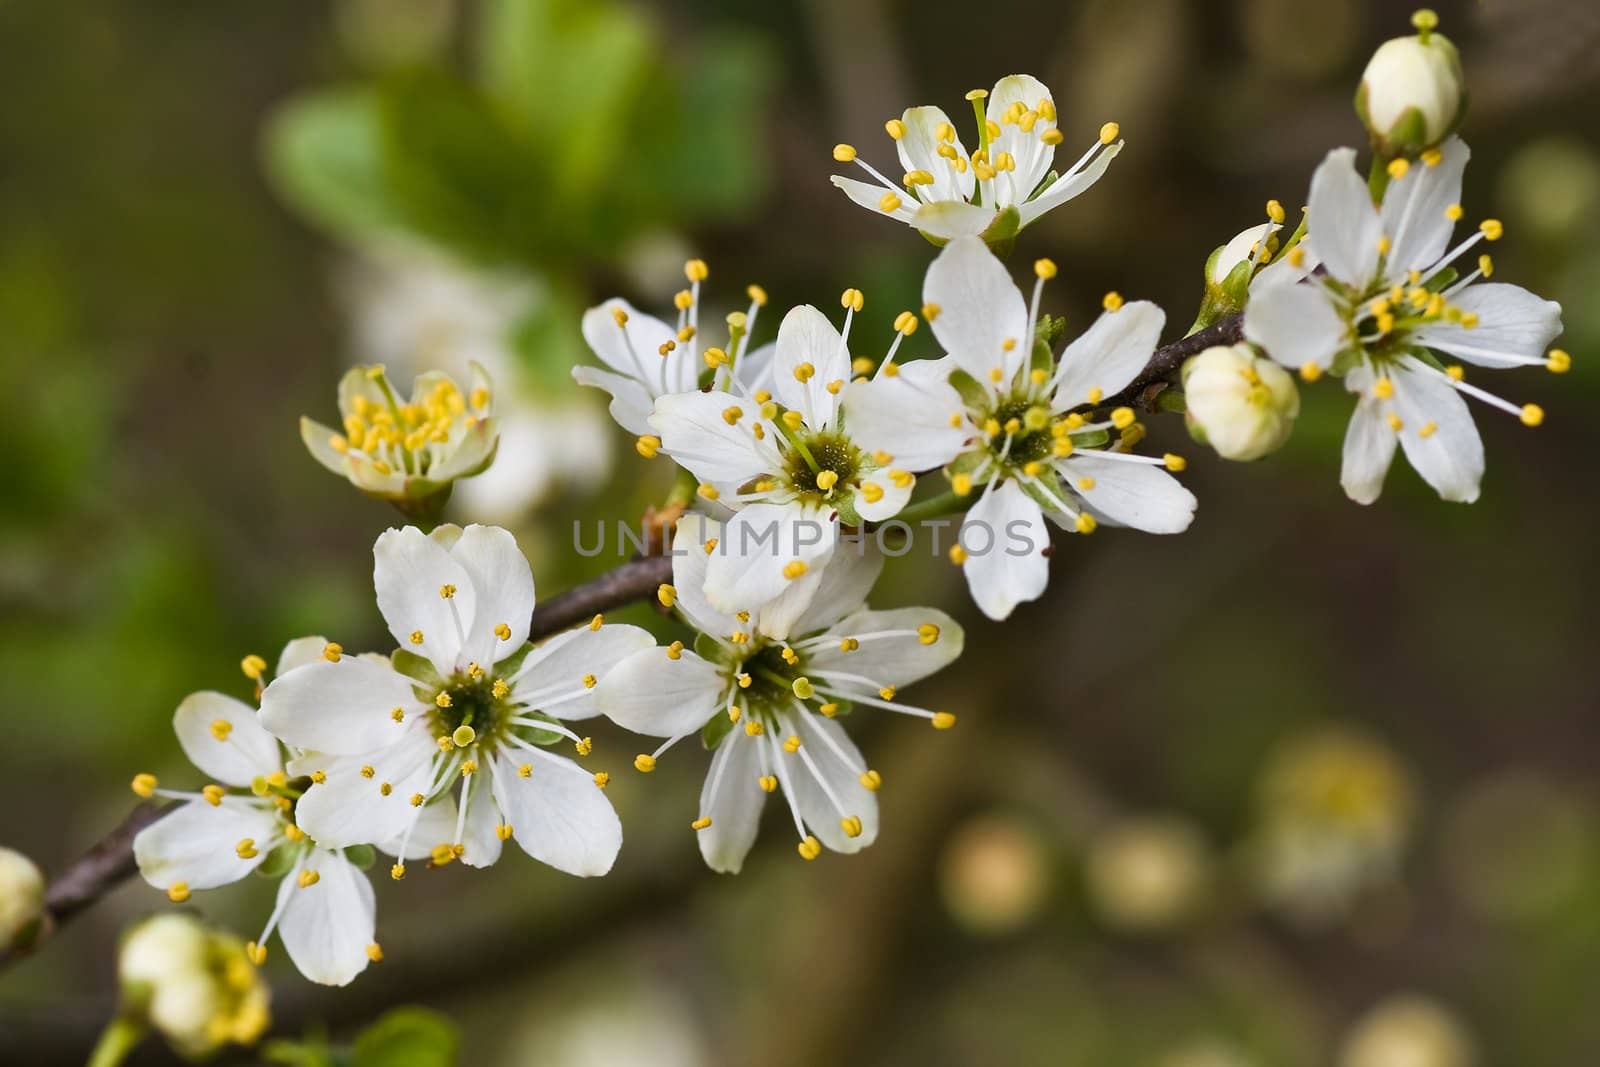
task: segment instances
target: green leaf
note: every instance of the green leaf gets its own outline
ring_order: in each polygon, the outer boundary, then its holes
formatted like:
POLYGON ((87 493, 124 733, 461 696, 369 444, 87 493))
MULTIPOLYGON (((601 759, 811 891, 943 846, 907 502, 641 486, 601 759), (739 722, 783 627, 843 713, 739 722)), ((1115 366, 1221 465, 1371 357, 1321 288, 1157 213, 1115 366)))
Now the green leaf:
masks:
POLYGON ((710 718, 701 730, 701 738, 703 746, 707 751, 714 750, 730 732, 735 724, 726 713, 719 711, 710 718))
POLYGON ((459 1038, 456 1026, 443 1015, 418 1007, 403 1007, 391 1011, 358 1035, 352 1048, 351 1067, 451 1067, 457 1062, 459 1038))
POLYGON ((278 109, 267 126, 264 146, 266 169, 280 195, 315 222, 342 237, 359 239, 405 228, 401 212, 392 199, 385 175, 384 150, 378 95, 365 87, 332 90, 295 99, 278 109))

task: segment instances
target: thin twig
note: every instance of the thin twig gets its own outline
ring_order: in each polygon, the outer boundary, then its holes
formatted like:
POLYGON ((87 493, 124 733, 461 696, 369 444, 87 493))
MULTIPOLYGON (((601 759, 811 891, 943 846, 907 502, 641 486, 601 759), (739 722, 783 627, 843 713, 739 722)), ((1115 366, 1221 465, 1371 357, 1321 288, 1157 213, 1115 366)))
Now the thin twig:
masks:
POLYGON ((636 601, 654 598, 660 585, 671 581, 672 558, 662 555, 631 560, 538 606, 532 617, 529 638, 538 640, 581 622, 587 622, 595 615, 636 601))
POLYGON ((1235 344, 1243 340, 1243 315, 1236 313, 1221 318, 1217 322, 1182 339, 1157 348, 1149 362, 1132 383, 1120 392, 1097 405, 1106 408, 1129 406, 1145 411, 1154 411, 1156 399, 1167 386, 1169 377, 1180 369, 1185 360, 1212 346, 1235 344))

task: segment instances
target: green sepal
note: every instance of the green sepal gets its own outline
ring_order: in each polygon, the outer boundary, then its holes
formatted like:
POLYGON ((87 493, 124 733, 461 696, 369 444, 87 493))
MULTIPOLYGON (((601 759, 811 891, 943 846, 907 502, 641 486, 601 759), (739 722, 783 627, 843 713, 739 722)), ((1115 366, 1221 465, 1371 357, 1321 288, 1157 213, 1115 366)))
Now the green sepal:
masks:
POLYGON ((718 746, 731 731, 735 724, 724 711, 717 711, 703 726, 701 732, 701 738, 703 746, 707 751, 715 750, 718 746))
POLYGON ((1015 239, 1021 228, 1020 213, 1014 205, 999 212, 980 236, 993 253, 1002 257, 1009 254, 1014 244, 1015 239))
POLYGON ((442 690, 445 686, 445 681, 427 658, 403 649, 396 649, 391 655, 391 661, 396 671, 415 681, 421 686, 434 691, 442 690))
MULTIPOLYGON (((550 747, 566 739, 565 735, 533 726, 519 726, 516 731, 518 736, 531 743, 543 747, 550 747)), ((559 722, 554 718, 538 710, 523 710, 519 712, 519 718, 529 718, 554 724, 559 722)))
POLYGON ((953 478, 958 475, 965 474, 970 474, 976 470, 986 457, 982 451, 974 449, 970 451, 962 453, 945 468, 947 476, 953 478))
POLYGON ((1103 429, 1096 429, 1070 433, 1069 437, 1075 447, 1086 448, 1096 448, 1106 445, 1110 440, 1110 431, 1103 429))
POLYGON ((694 652, 703 658, 713 662, 720 662, 723 658, 723 652, 722 647, 716 639, 710 635, 703 633, 697 633, 692 646, 694 652))
POLYGON ((1169 385, 1156 395, 1156 407, 1158 411, 1182 414, 1187 413, 1186 395, 1180 387, 1169 385))
POLYGON ((1047 511, 1057 510, 1060 502, 1065 500, 1066 496, 1056 471, 1053 467, 1046 467, 1039 475, 1027 480, 1019 479, 1017 483, 1027 495, 1047 511))
POLYGON ((273 849, 255 869, 253 874, 263 878, 280 878, 292 868, 301 847, 297 844, 286 842, 273 849))
POLYGON ((1422 284, 1423 289, 1431 293, 1437 293, 1455 282, 1459 277, 1459 272, 1454 266, 1445 268, 1422 284))
POLYGON ((844 527, 860 527, 864 522, 855 506, 855 496, 853 492, 834 501, 834 505, 838 514, 840 523, 844 527))
POLYGON ((1442 373, 1446 372, 1445 366, 1431 350, 1421 347, 1410 349, 1408 354, 1436 370, 1442 373))
MULTIPOLYGON (((440 523, 453 490, 453 481, 439 483, 424 479, 408 479, 405 486, 406 496, 398 497, 368 494, 387 501, 409 522, 429 532, 440 523)), ((487 461, 492 462, 494 452, 498 447, 498 440, 487 461)))
POLYGON ((503 678, 508 678, 517 672, 528 655, 533 651, 535 646, 531 643, 525 642, 520 648, 510 655, 496 662, 493 669, 495 676, 503 678))
POLYGON ((988 388, 963 369, 958 368, 950 373, 949 381, 956 390, 969 409, 980 410, 985 408, 993 401, 988 388))
POLYGON ((371 845, 363 844, 358 844, 344 848, 343 853, 346 859, 360 870, 365 871, 370 870, 376 861, 377 853, 371 845))

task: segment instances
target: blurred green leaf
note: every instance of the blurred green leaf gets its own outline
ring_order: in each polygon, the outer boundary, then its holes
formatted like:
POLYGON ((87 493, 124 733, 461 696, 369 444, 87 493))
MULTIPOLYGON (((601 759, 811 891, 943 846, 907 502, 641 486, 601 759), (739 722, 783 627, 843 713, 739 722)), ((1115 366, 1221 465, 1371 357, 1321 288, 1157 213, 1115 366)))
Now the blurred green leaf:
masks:
POLYGON ((441 1014, 417 1007, 403 1007, 389 1012, 357 1037, 352 1050, 351 1067, 449 1067, 457 1062, 458 1034, 455 1025, 441 1014))
POLYGON ((317 223, 347 239, 361 239, 404 227, 398 208, 391 200, 385 174, 384 149, 378 93, 368 88, 345 88, 304 96, 281 107, 267 127, 265 145, 267 169, 282 196, 317 223))

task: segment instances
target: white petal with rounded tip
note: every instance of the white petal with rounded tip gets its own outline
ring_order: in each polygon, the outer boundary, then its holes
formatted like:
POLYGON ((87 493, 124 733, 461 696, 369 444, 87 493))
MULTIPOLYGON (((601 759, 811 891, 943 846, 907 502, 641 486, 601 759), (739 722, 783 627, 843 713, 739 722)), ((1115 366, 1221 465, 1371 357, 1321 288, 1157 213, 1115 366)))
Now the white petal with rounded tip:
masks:
POLYGON ((710 868, 721 873, 737 874, 757 836, 761 817, 767 797, 757 782, 762 773, 759 755, 760 739, 750 738, 740 729, 729 731, 714 753, 700 795, 699 813, 713 821, 710 826, 697 832, 701 854, 710 868))
POLYGON ((839 524, 837 513, 828 508, 793 501, 786 504, 754 504, 740 510, 723 524, 723 535, 708 558, 704 594, 712 607, 724 612, 750 611, 754 614, 785 591, 795 579, 786 576, 785 569, 796 560, 806 565, 807 571, 823 566, 836 546, 839 524))
POLYGON ((1477 499, 1485 465, 1484 448, 1467 403, 1452 386, 1408 357, 1395 365, 1391 372, 1394 389, 1391 406, 1403 423, 1398 439, 1413 468, 1447 501, 1470 503, 1477 499), (1431 422, 1434 431, 1425 438, 1418 432, 1431 422))
POLYGON ((475 525, 466 526, 450 551, 452 558, 466 571, 475 592, 475 607, 462 655, 467 660, 487 667, 515 651, 526 641, 535 604, 535 587, 530 565, 510 532, 500 527, 475 525), (494 630, 502 623, 509 628, 510 637, 502 640, 494 630))
POLYGON ((1445 214, 1447 209, 1460 203, 1463 171, 1470 156, 1467 146, 1457 137, 1451 137, 1440 146, 1441 158, 1437 165, 1431 167, 1420 161, 1413 162, 1401 178, 1390 180, 1380 211, 1382 232, 1391 238, 1391 247, 1386 260, 1386 277, 1401 283, 1409 270, 1430 268, 1447 249, 1456 222, 1445 214))
POLYGON ((654 396, 643 386, 626 376, 587 366, 577 366, 572 369, 572 376, 578 384, 602 389, 613 397, 608 408, 612 418, 628 432, 642 436, 652 432, 648 419, 653 408, 654 396))
POLYGON ((1243 331, 1247 340, 1262 347, 1270 357, 1284 366, 1297 370, 1309 363, 1325 369, 1349 342, 1349 331, 1326 294, 1314 280, 1302 284, 1270 286, 1256 293, 1246 307, 1243 331))
POLYGON ((857 852, 874 843, 878 830, 878 808, 876 794, 862 786, 858 778, 866 766, 856 746, 838 723, 808 711, 786 713, 780 720, 784 731, 798 736, 816 772, 796 753, 781 752, 775 757, 782 786, 794 798, 807 829, 832 851, 847 854, 857 852), (863 832, 853 838, 845 833, 841 825, 843 815, 860 818, 863 832), (846 754, 844 759, 834 750, 836 746, 846 754), (822 739, 825 733, 833 745, 822 739))
POLYGON ((1040 116, 1028 132, 1019 125, 1004 121, 1005 112, 1018 101, 1027 109, 1036 111, 1041 100, 1053 101, 1049 89, 1029 75, 1010 75, 997 82, 987 99, 987 118, 999 127, 1000 134, 990 145, 990 160, 998 159, 1001 153, 1011 153, 1016 169, 997 175, 993 183, 996 193, 995 203, 1001 205, 1018 204, 1032 192, 1048 173, 1055 156, 1055 148, 1041 141, 1043 134, 1057 124, 1040 116))
POLYGON ((720 669, 686 648, 673 660, 665 647, 638 652, 618 664, 596 687, 596 707, 605 716, 632 732, 659 737, 675 737, 698 731, 716 713, 727 710, 723 705, 727 686, 720 669))
POLYGON ((696 629, 715 634, 727 634, 738 628, 732 613, 722 612, 713 607, 706 598, 704 590, 709 557, 703 546, 713 538, 719 542, 723 536, 723 523, 692 510, 681 516, 675 527, 673 543, 673 583, 676 593, 675 606, 696 629))
POLYGON ((783 319, 778 332, 773 368, 775 397, 785 407, 800 412, 807 427, 815 431, 830 426, 834 421, 839 402, 838 395, 829 391, 826 386, 832 382, 847 382, 851 376, 850 358, 840 333, 817 308, 804 304, 791 309, 783 319), (808 364, 812 372, 804 383, 797 379, 795 370, 808 364))
POLYGON ((398 646, 424 656, 445 676, 466 665, 461 659, 464 636, 472 626, 477 595, 467 571, 439 541, 410 526, 400 529, 389 529, 379 536, 374 547, 374 579, 378 606, 398 646), (409 634, 420 629, 424 639, 420 645, 411 644, 409 634), (456 587, 450 600, 440 594, 445 585, 456 587))
POLYGON ((594 688, 585 684, 587 679, 602 679, 620 662, 635 653, 655 646, 655 638, 647 631, 631 625, 610 624, 593 631, 586 626, 552 638, 531 652, 519 670, 511 695, 513 702, 533 698, 535 709, 563 721, 577 721, 600 714, 594 700, 594 688), (538 693, 550 693, 550 697, 538 698, 538 693))
POLYGON ((804 636, 826 628, 862 607, 881 573, 885 559, 874 538, 862 534, 855 538, 841 537, 840 542, 821 575, 821 580, 814 591, 808 607, 794 619, 786 631, 769 633, 775 638, 783 639, 792 635, 804 636))
MULTIPOLYGON (((477 771, 470 777, 471 789, 460 843, 464 846, 461 861, 467 866, 481 868, 492 866, 501 856, 503 845, 496 828, 502 823, 503 814, 493 793, 494 760, 483 760, 477 771)), ((453 796, 458 799, 461 794, 459 785, 453 796)), ((453 842, 453 824, 449 839, 453 842)))
POLYGON ((1124 388, 1144 369, 1154 351, 1165 321, 1165 314, 1158 306, 1146 301, 1136 301, 1124 305, 1115 312, 1103 312, 1089 328, 1072 342, 1061 354, 1059 377, 1054 393, 1056 410, 1062 411, 1087 402, 1090 390, 1099 389, 1104 396, 1111 396, 1124 388))
POLYGON ((735 377, 751 393, 762 390, 773 393, 775 381, 774 366, 776 347, 775 342, 769 342, 739 355, 735 364, 735 377))
POLYGON ((267 730, 289 744, 321 752, 340 754, 357 754, 382 748, 394 742, 404 727, 395 723, 391 713, 397 706, 409 714, 420 705, 411 680, 391 668, 345 654, 338 662, 321 661, 298 669, 274 680, 262 695, 261 723, 267 730))
POLYGON ((445 796, 413 810, 415 825, 409 825, 409 837, 404 826, 397 834, 375 845, 382 853, 404 860, 411 860, 429 857, 434 846, 447 841, 453 836, 456 822, 457 810, 453 797, 445 796), (406 848, 402 856, 401 849, 403 841, 406 848))
POLYGON ((319 849, 307 856, 302 869, 317 871, 318 880, 302 888, 294 871, 280 882, 278 899, 283 908, 278 932, 288 955, 305 978, 323 985, 344 986, 369 965, 368 946, 375 942, 375 895, 366 875, 338 853, 319 849))
POLYGON ((1011 479, 990 490, 969 510, 961 528, 961 543, 969 552, 963 568, 973 600, 989 619, 1001 620, 1009 616, 1018 603, 1034 600, 1044 592, 1048 582, 1048 561, 1042 551, 1051 543, 1040 506, 1011 479))
POLYGON ((1350 499, 1360 504, 1370 504, 1378 499, 1397 444, 1397 436, 1385 420, 1384 403, 1370 393, 1374 377, 1367 367, 1359 367, 1347 374, 1344 380, 1347 389, 1361 395, 1347 429, 1343 447, 1341 484, 1350 499))
POLYGON ((930 324, 936 337, 957 365, 987 386, 991 369, 1001 368, 1003 373, 1013 371, 1026 356, 1031 335, 1024 298, 1001 263, 977 237, 953 241, 937 256, 926 275, 923 300, 939 309, 930 324), (1015 342, 1010 352, 1004 347, 1007 341, 1015 342))
POLYGON ((274 810, 263 802, 227 796, 218 807, 202 799, 184 803, 140 832, 133 841, 133 855, 143 878, 151 885, 164 890, 181 881, 192 890, 213 888, 242 879, 264 861, 269 849, 263 846, 255 857, 242 860, 235 851, 238 843, 247 837, 265 846, 277 832, 278 822, 274 810))
POLYGON ((1442 321, 1422 326, 1413 335, 1417 343, 1479 366, 1501 369, 1524 365, 1527 359, 1543 359, 1549 345, 1562 332, 1561 305, 1541 298, 1518 286, 1500 283, 1474 283, 1450 299, 1462 311, 1478 315, 1478 324, 1470 330, 1454 322, 1442 321))
POLYGON ((908 475, 909 471, 896 467, 873 470, 861 479, 862 486, 870 484, 876 486, 881 493, 876 502, 869 502, 863 492, 857 492, 855 499, 855 507, 861 518, 869 522, 882 522, 899 513, 907 505, 915 487, 915 478, 908 475), (907 476, 901 479, 905 484, 898 484, 893 476, 896 473, 907 476))
POLYGON ((855 443, 868 452, 883 451, 891 455, 896 466, 912 471, 924 471, 945 465, 962 452, 972 428, 965 422, 964 403, 947 378, 958 365, 948 357, 935 360, 918 360, 898 365, 896 375, 881 375, 869 381, 853 382, 845 388, 843 404, 849 434, 855 443), (951 425, 952 416, 962 419, 956 427, 951 425))
POLYGON ((1078 451, 1070 458, 1059 461, 1058 466, 1064 480, 1098 512, 1125 526, 1156 534, 1171 534, 1185 531, 1192 522, 1197 503, 1195 496, 1169 473, 1157 466, 1097 458, 1093 451, 1078 451), (1092 488, 1083 489, 1084 479, 1092 479, 1092 488))
POLYGON ((972 198, 974 179, 971 167, 958 171, 949 160, 938 154, 938 147, 949 142, 959 159, 971 159, 957 136, 950 142, 940 141, 936 133, 941 125, 949 125, 953 132, 955 128, 941 108, 931 106, 907 108, 902 117, 906 132, 896 143, 896 150, 903 169, 907 172, 921 170, 928 172, 935 180, 932 186, 919 186, 923 190, 931 189, 934 200, 966 200, 972 198))
POLYGON ((274 678, 281 676, 296 668, 320 661, 328 643, 326 637, 319 635, 312 635, 290 640, 281 652, 273 673, 274 678))
POLYGON ((660 397, 648 423, 661 438, 664 451, 703 482, 735 486, 782 466, 782 460, 772 442, 780 439, 772 425, 759 418, 754 402, 720 391, 706 393, 694 392, 660 397), (730 426, 723 413, 734 406, 742 410, 741 418, 730 426), (759 421, 763 425, 765 438, 758 442, 751 427, 759 421))
POLYGON ((248 786, 255 776, 271 774, 282 769, 282 758, 278 742, 260 723, 255 708, 217 692, 199 692, 186 697, 176 710, 173 725, 180 745, 194 766, 219 782, 239 786, 248 786), (225 740, 218 740, 211 727, 218 721, 228 722, 230 728, 225 740))
POLYGON ((417 812, 409 800, 415 793, 426 793, 432 784, 431 761, 436 749, 424 732, 413 730, 405 742, 374 753, 349 756, 312 755, 306 762, 327 776, 323 783, 312 784, 296 803, 295 816, 298 825, 319 845, 338 848, 389 841, 400 836, 417 812), (361 771, 367 766, 374 770, 370 778, 361 771), (392 788, 387 796, 381 791, 384 783, 392 788))
POLYGON ((922 204, 915 211, 910 223, 920 231, 938 240, 951 241, 963 238, 979 238, 995 220, 997 214, 993 208, 972 204, 962 200, 939 200, 922 204))
POLYGON ((1342 282, 1363 289, 1376 274, 1380 221, 1366 183, 1354 170, 1355 150, 1347 148, 1331 150, 1313 174, 1308 205, 1307 228, 1316 243, 1317 250, 1330 275, 1342 282))
POLYGON ((676 346, 676 330, 659 319, 639 311, 626 301, 614 298, 585 312, 582 322, 582 330, 585 340, 598 357, 614 370, 646 387, 652 396, 693 390, 698 369, 690 363, 687 346, 676 346), (671 341, 675 346, 665 358, 659 354, 660 347, 671 341), (618 326, 615 311, 620 311, 627 317, 626 326, 618 326))
POLYGON ((832 184, 844 191, 849 198, 858 205, 880 214, 910 224, 913 218, 916 202, 913 198, 896 192, 902 202, 902 206, 891 212, 884 211, 880 204, 884 197, 892 191, 879 184, 867 182, 835 175, 830 178, 832 184))
POLYGON ((591 773, 565 757, 532 760, 532 773, 525 779, 518 774, 516 757, 504 752, 495 758, 493 792, 504 819, 513 827, 513 839, 529 856, 566 873, 583 877, 603 875, 611 869, 622 842, 622 828, 616 812, 591 773))
POLYGON ((1124 142, 1118 141, 1103 148, 1082 170, 1061 176, 1036 197, 1019 205, 1020 225, 1025 227, 1050 210, 1084 193, 1102 177, 1112 161, 1122 150, 1124 142))
POLYGON ((804 670, 860 674, 878 685, 908 685, 940 670, 959 657, 964 645, 964 630, 946 613, 930 608, 915 607, 884 611, 859 611, 829 628, 828 643, 806 652, 804 670), (930 643, 924 643, 918 631, 925 623, 938 627, 937 638, 930 643), (841 641, 849 636, 859 639, 859 648, 849 652, 841 651, 841 641), (902 631, 891 637, 867 637, 873 633, 902 631))
POLYGON ((343 435, 327 426, 308 417, 302 417, 300 424, 301 437, 308 450, 317 461, 330 471, 342 477, 348 477, 349 471, 345 454, 333 448, 330 442, 334 437, 343 435))

